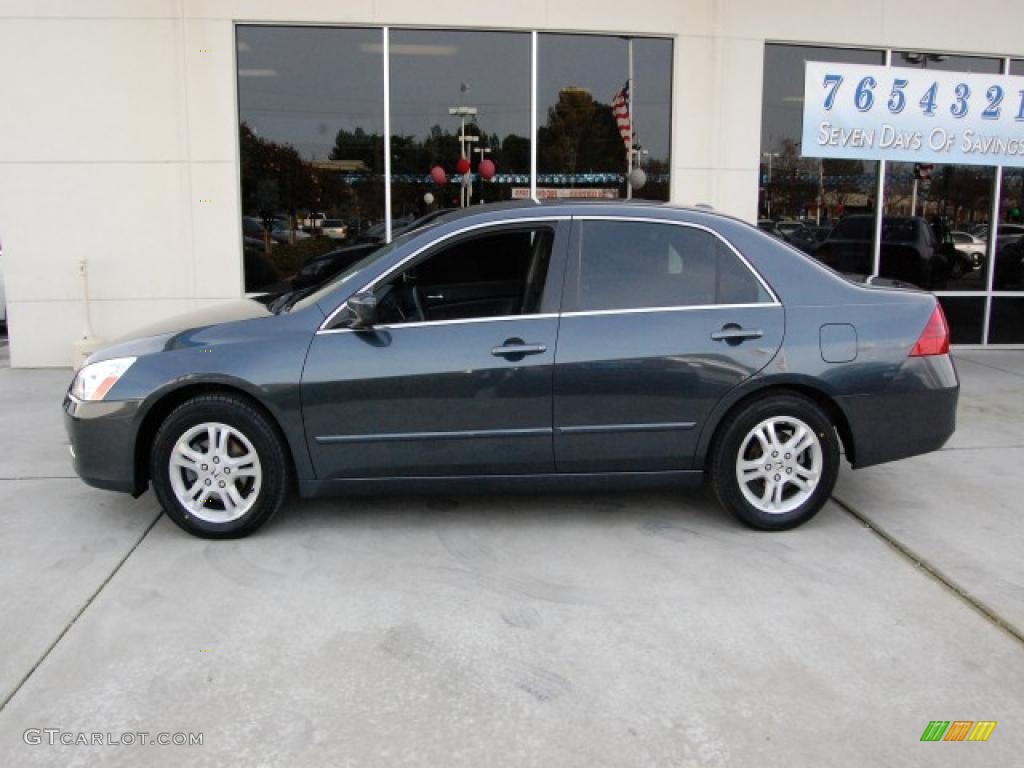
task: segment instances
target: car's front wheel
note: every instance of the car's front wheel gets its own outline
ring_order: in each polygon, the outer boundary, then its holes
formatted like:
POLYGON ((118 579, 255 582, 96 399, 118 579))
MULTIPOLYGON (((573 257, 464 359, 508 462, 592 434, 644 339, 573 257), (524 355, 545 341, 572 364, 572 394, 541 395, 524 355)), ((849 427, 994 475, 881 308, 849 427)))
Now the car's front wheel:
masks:
POLYGON ((770 395, 750 403, 728 418, 716 439, 711 458, 711 481, 718 500, 743 523, 762 530, 784 530, 804 523, 816 514, 828 499, 836 481, 840 456, 836 431, 827 414, 814 402, 796 394, 770 395))
POLYGON ((171 519, 188 533, 207 538, 230 538, 248 535, 268 520, 283 504, 289 488, 289 461, 281 439, 267 416, 243 399, 232 395, 210 394, 195 397, 178 406, 162 423, 155 437, 150 459, 150 473, 157 498, 171 519))

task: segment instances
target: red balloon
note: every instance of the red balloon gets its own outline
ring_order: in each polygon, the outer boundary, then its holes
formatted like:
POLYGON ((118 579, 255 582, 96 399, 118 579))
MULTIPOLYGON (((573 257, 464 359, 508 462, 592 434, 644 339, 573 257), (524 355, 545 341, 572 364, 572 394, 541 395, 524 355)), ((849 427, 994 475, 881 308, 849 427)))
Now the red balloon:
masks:
POLYGON ((430 169, 430 176, 436 184, 441 185, 445 183, 446 179, 446 174, 443 168, 435 165, 430 169))
POLYGON ((488 158, 483 158, 478 165, 478 171, 483 180, 489 180, 493 178, 496 172, 496 167, 494 162, 488 158))
POLYGON ((456 164, 455 169, 458 174, 466 174, 470 169, 470 163, 468 159, 460 156, 456 164))

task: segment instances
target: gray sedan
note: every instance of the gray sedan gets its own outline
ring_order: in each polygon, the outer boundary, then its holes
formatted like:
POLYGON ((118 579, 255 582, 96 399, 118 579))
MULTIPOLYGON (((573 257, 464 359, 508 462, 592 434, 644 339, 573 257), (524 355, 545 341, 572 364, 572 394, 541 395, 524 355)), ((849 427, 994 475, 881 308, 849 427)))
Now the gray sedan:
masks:
POLYGON ((710 482, 723 506, 748 525, 768 531, 789 528, 812 518, 831 494, 842 455, 856 468, 935 450, 953 434, 959 383, 950 357, 948 328, 935 297, 925 292, 856 284, 752 226, 712 212, 641 203, 529 203, 481 206, 437 217, 369 254, 322 286, 232 302, 150 327, 93 355, 73 380, 63 404, 76 470, 89 485, 141 495, 150 484, 170 518, 193 535, 224 538, 246 535, 271 518, 294 488, 302 495, 507 489, 605 488, 710 482))

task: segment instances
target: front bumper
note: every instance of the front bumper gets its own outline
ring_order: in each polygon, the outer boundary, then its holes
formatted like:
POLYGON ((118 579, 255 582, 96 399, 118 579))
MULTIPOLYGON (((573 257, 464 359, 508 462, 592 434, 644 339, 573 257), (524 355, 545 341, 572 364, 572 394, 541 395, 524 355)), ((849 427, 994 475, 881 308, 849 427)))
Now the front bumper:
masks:
POLYGON ((934 451, 942 447, 955 431, 959 381, 951 358, 947 355, 908 358, 897 377, 883 392, 836 398, 847 419, 854 444, 852 467, 860 468, 934 451))
POLYGON ((138 488, 136 483, 135 452, 138 414, 141 400, 84 402, 67 394, 63 403, 65 427, 69 438, 73 465, 76 472, 87 484, 101 489, 138 494, 145 488, 138 488))

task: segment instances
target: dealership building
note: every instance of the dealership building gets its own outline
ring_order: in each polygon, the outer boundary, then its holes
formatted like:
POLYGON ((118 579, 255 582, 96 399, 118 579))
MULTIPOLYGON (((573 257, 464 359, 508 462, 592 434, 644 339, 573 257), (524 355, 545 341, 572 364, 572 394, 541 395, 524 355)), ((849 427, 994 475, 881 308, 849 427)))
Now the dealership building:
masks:
POLYGON ((282 288, 310 258, 358 239, 381 241, 438 208, 521 198, 635 198, 711 207, 765 227, 844 269, 905 280, 938 293, 958 345, 1024 345, 1024 278, 1017 236, 1024 228, 1024 143, 1024 78, 1024 6, 1011 0, 806 2, 735 0, 508 0, 502 3, 392 0, 0 0, 0 71, 4 72, 0 126, 0 236, 12 366, 63 366, 79 349, 204 305, 282 288), (866 127, 803 128, 810 100, 847 100, 866 127), (975 130, 976 153, 928 153, 935 125, 953 131, 975 117, 992 130, 975 130), (889 126, 884 154, 869 119, 880 113, 891 123, 913 112, 929 126, 918 139, 889 126), (910 216, 929 222, 933 244, 903 236, 910 216), (808 62, 827 64, 822 92, 804 88, 808 62), (922 250, 949 244, 949 270, 937 270, 922 250))

